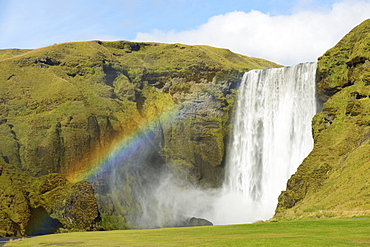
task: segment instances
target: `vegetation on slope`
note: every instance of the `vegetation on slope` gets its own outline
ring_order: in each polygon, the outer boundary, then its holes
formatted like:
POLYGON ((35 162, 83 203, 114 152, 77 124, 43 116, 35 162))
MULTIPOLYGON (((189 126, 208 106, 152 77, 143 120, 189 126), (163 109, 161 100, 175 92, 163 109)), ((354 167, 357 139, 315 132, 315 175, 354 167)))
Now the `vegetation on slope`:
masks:
MULTIPOLYGON (((38 177, 53 173, 63 174, 71 181, 80 179, 113 147, 126 138, 132 138, 135 133, 149 126, 156 127, 150 132, 146 133, 146 142, 153 153, 149 154, 150 162, 144 159, 136 162, 153 171, 162 163, 172 164, 170 169, 178 175, 191 178, 192 182, 214 187, 219 185, 222 177, 227 125, 232 107, 234 95, 233 89, 237 84, 242 72, 252 69, 279 66, 264 60, 235 54, 225 49, 219 49, 206 46, 190 46, 178 44, 136 43, 124 41, 112 42, 91 41, 85 42, 59 44, 35 50, 0 50, 0 160, 19 168, 31 176, 38 177), (164 119, 160 117, 163 112, 171 112, 175 108, 179 110, 171 118, 178 120, 164 124, 164 119)), ((126 227, 122 216, 129 219, 128 212, 140 212, 140 208, 128 192, 138 186, 138 181, 129 173, 125 173, 127 180, 118 188, 109 188, 105 181, 110 177, 97 177, 93 184, 96 190, 105 229, 122 228, 126 227), (113 207, 115 191, 122 191, 122 187, 127 188, 127 192, 123 202, 119 202, 113 207)), ((143 150, 139 147, 135 152, 138 157, 143 156, 143 150)))
POLYGON ((194 97, 194 93, 201 92, 221 78, 236 79, 239 72, 257 68, 276 66, 275 64, 259 59, 242 56, 226 50, 203 46, 170 45, 151 43, 109 42, 92 41, 88 42, 61 44, 35 50, 5 50, 1 52, 0 69, 0 118, 2 135, 7 141, 0 142, 0 150, 5 161, 20 167, 33 175, 38 176, 54 172, 66 173, 78 161, 89 162, 90 147, 105 145, 106 138, 111 142, 112 135, 119 131, 127 134, 138 126, 148 123, 160 113, 170 109, 187 95, 194 97))
POLYGON ((319 96, 326 101, 321 112, 316 115, 313 120, 313 132, 315 143, 313 151, 303 162, 294 175, 289 179, 286 191, 282 192, 276 212, 276 217, 296 218, 307 217, 334 217, 360 215, 370 215, 370 82, 370 19, 355 28, 348 34, 334 47, 326 52, 318 61, 317 83, 319 96))
POLYGON ((55 233, 58 229, 60 231, 81 230, 99 230, 100 216, 92 187, 88 182, 84 181, 76 183, 69 183, 65 178, 58 174, 51 174, 36 178, 28 175, 15 166, 0 161, 1 172, 0 177, 0 237, 55 233))

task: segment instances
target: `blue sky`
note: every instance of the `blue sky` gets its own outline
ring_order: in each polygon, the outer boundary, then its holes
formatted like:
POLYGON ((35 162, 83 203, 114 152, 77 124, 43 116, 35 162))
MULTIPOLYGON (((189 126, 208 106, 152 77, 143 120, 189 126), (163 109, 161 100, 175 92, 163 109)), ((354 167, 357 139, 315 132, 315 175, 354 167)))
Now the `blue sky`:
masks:
POLYGON ((286 65, 290 65, 300 62, 312 61, 336 43, 345 34, 356 25, 370 17, 370 0, 258 0, 118 0, 0 0, 0 49, 11 48, 39 48, 57 43, 77 41, 100 40, 152 41, 170 43, 203 44, 226 48, 245 55, 265 58, 286 65))

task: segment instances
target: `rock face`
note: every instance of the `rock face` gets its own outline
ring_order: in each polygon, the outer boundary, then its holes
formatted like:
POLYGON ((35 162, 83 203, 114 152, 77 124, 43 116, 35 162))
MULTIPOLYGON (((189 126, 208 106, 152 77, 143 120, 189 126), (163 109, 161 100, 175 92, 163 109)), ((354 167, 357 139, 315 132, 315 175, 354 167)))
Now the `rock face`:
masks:
POLYGON ((175 167, 186 176, 187 174, 187 179, 196 183, 201 182, 205 185, 211 187, 217 187, 221 185, 224 172, 223 168, 226 149, 225 146, 228 138, 229 124, 234 95, 231 91, 229 82, 225 81, 224 83, 217 86, 210 87, 194 100, 185 102, 170 124, 163 126, 163 141, 162 146, 166 151, 163 156, 168 164, 176 164, 181 167, 175 167))
POLYGON ((23 172, 18 168, 1 161, 0 166, 3 171, 0 177, 0 237, 10 236, 33 235, 54 233, 59 231, 82 230, 99 230, 101 221, 93 190, 90 184, 86 182, 80 182, 73 184, 69 182, 59 174, 51 174, 36 178, 30 176, 23 172))
MULTIPOLYGON (((60 44, 35 50, 1 50, 0 71, 0 159, 7 164, 15 166, 33 177, 42 177, 56 172, 75 182, 90 170, 92 165, 123 139, 130 138, 136 133, 149 128, 146 141, 150 147, 150 152, 145 150, 146 158, 138 152, 140 163, 153 171, 165 163, 176 176, 185 178, 197 185, 207 187, 216 187, 220 185, 223 174, 223 163, 228 130, 228 125, 234 98, 234 90, 242 73, 251 69, 274 67, 279 65, 263 60, 234 54, 228 50, 202 46, 173 45, 149 43, 136 43, 123 41, 113 42, 85 42, 60 44), (169 114, 169 119, 165 119, 164 113, 169 114)), ((95 209, 83 208, 76 196, 90 195, 91 190, 82 182, 75 185, 69 185, 67 191, 83 191, 80 193, 64 194, 60 191, 41 193, 53 196, 54 200, 53 206, 43 206, 51 218, 58 219, 63 226, 68 228, 82 228, 80 224, 73 221, 79 217, 77 207, 91 213, 84 226, 96 216, 95 209)), ((104 184, 104 177, 97 177, 93 182, 98 201, 102 207, 102 218, 106 229, 114 228, 118 225, 125 225, 119 217, 127 215, 127 211, 139 210, 129 194, 125 198, 122 208, 114 208, 111 203, 113 190, 104 184)), ((132 186, 139 186, 132 176, 128 175, 127 182, 122 185, 130 192, 132 186)), ((36 214, 45 215, 45 211, 35 206, 32 210, 36 214)), ((27 228, 17 225, 23 232, 27 228)), ((33 221, 31 216, 25 216, 28 220, 33 221)), ((30 208, 27 212, 32 213, 30 208)))
POLYGON ((370 171, 370 89, 369 83, 370 77, 370 19, 355 28, 340 41, 336 46, 329 50, 318 60, 317 81, 317 88, 319 96, 324 102, 322 111, 313 118, 313 133, 315 144, 313 151, 302 163, 295 174, 289 179, 286 191, 282 192, 276 212, 276 217, 286 217, 290 218, 305 217, 326 217, 364 215, 370 215, 370 189, 369 185, 370 171))

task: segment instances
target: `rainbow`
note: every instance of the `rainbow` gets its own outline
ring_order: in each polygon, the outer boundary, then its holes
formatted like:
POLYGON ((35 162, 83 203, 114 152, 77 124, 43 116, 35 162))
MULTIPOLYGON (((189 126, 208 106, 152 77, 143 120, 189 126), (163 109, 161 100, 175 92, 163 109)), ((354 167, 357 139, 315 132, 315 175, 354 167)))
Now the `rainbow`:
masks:
POLYGON ((165 112, 159 113, 149 121, 138 126, 129 133, 121 134, 117 141, 112 143, 102 151, 95 154, 90 155, 90 162, 84 162, 76 163, 70 171, 66 175, 66 177, 69 181, 74 182, 85 180, 89 181, 90 179, 107 170, 111 170, 113 166, 120 163, 119 161, 125 159, 139 147, 146 144, 146 134, 156 126, 160 122, 163 124, 170 123, 174 118, 177 112, 177 108, 173 107, 165 112))

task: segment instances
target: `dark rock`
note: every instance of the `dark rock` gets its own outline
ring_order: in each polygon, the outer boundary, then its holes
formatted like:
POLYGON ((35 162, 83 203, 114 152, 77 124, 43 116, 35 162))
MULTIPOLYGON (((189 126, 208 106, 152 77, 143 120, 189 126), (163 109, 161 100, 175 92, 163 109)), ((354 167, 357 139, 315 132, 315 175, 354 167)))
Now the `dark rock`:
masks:
POLYGON ((357 64, 361 64, 366 63, 364 62, 368 59, 365 57, 357 56, 353 58, 350 61, 346 62, 347 66, 349 67, 353 67, 359 65, 357 64))
POLYGON ((7 79, 7 80, 11 80, 14 76, 15 78, 15 74, 10 75, 7 79))
POLYGON ((103 68, 103 70, 105 74, 105 83, 108 85, 112 87, 114 86, 113 83, 114 81, 118 76, 119 75, 117 70, 111 66, 107 65, 104 65, 103 68))
POLYGON ((25 229, 25 235, 30 236, 49 234, 51 234, 56 233, 59 229, 63 227, 59 220, 51 218, 45 208, 41 207, 36 207, 38 208, 32 208, 31 211, 31 216, 29 221, 25 229))
POLYGON ((186 226, 212 226, 213 224, 213 223, 205 219, 193 217, 189 219, 186 226))
POLYGON ((54 60, 46 56, 45 57, 39 58, 36 59, 31 61, 31 63, 37 64, 41 64, 46 65, 45 68, 47 68, 47 65, 54 66, 58 65, 61 63, 59 62, 54 60))

